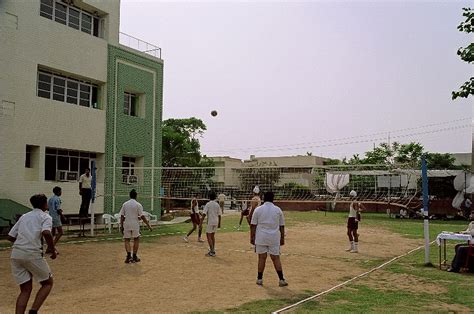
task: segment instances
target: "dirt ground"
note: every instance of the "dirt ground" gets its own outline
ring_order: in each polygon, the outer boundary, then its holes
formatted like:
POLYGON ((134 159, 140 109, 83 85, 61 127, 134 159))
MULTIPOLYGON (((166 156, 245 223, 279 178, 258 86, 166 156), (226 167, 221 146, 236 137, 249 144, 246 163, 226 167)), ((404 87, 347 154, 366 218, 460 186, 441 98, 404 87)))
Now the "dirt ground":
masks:
MULTIPOLYGON (((397 256, 421 244, 419 240, 411 240, 389 232, 365 227, 360 231, 360 254, 344 252, 348 245, 345 226, 317 226, 313 224, 301 224, 287 230, 286 245, 282 247, 282 264, 289 287, 278 288, 278 279, 269 258, 264 277, 264 286, 255 285, 257 258, 249 243, 248 232, 216 233, 216 257, 206 257, 207 243, 198 243, 193 233, 191 243, 185 243, 177 236, 156 238, 153 242, 142 244, 139 252, 142 262, 135 264, 124 264, 124 254, 123 243, 111 242, 59 245, 60 254, 56 260, 47 260, 53 272, 55 284, 52 292, 41 309, 44 313, 153 312, 186 312, 202 310, 223 310, 236 307, 249 301, 274 298, 289 298, 309 290, 316 292, 324 290, 367 270, 359 266, 365 262, 397 256)), ((12 313, 19 290, 10 275, 9 250, 0 251, 0 313, 12 313)), ((35 281, 33 294, 39 286, 35 281)))

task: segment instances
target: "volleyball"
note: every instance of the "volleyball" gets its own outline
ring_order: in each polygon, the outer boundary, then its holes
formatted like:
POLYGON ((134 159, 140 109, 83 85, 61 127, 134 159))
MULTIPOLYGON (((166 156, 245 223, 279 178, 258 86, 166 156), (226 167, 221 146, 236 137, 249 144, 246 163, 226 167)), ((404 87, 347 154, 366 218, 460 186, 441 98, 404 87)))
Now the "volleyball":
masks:
POLYGON ((211 114, 213 117, 217 116, 217 111, 216 110, 212 110, 211 113, 211 114))

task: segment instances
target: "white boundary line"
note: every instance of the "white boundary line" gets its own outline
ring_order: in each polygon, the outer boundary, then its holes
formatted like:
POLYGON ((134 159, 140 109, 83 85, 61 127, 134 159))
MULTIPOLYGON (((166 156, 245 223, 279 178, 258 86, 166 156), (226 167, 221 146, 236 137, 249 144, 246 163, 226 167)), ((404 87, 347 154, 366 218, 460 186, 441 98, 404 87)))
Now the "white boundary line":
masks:
MULTIPOLYGON (((293 304, 272 312, 272 314, 282 313, 283 312, 293 308, 301 304, 329 293, 330 292, 348 284, 355 280, 365 276, 379 269, 380 269, 396 260, 406 256, 420 249, 424 248, 424 245, 411 250, 408 252, 399 256, 397 256, 382 264, 368 271, 354 277, 331 288, 312 296, 293 304)), ((436 241, 431 241, 430 245, 434 243, 436 241)))

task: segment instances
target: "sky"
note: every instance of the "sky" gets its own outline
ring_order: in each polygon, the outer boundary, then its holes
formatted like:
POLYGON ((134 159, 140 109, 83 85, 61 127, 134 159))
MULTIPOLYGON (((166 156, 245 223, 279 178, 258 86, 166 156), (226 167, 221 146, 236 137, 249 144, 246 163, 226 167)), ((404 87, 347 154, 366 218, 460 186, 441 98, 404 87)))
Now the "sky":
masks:
POLYGON ((194 117, 202 119, 208 128, 201 139, 201 151, 209 156, 227 156, 248 159, 250 155, 263 156, 305 155, 308 151, 317 156, 341 158, 368 151, 381 142, 419 142, 430 152, 470 152, 472 139, 472 110, 474 98, 451 101, 451 91, 455 90, 474 73, 473 67, 458 58, 456 50, 472 42, 472 36, 458 31, 456 27, 463 20, 461 8, 470 6, 468 1, 195 1, 121 0, 120 31, 161 47, 164 62, 163 119, 194 117), (215 118, 209 114, 212 110, 219 112, 215 118))

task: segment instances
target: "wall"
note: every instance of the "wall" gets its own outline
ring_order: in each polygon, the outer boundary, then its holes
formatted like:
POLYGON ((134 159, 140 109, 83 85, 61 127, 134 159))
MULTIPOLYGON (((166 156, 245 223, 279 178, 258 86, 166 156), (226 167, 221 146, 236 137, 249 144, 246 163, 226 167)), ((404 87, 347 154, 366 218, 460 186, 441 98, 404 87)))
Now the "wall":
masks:
MULTIPOLYGON (((105 85, 107 78, 107 39, 98 38, 40 16, 40 1, 0 1, 0 110, 0 170, 3 177, 9 180, 0 180, 0 197, 14 200, 26 206, 30 206, 28 200, 31 194, 42 192, 50 196, 53 186, 60 185, 63 189, 63 206, 66 213, 78 213, 80 201, 77 182, 60 183, 44 181, 44 171, 45 147, 51 147, 94 152, 101 154, 105 152, 105 105, 106 100, 105 85), (38 66, 59 71, 63 74, 86 79, 98 84, 102 90, 99 104, 102 110, 87 108, 43 98, 36 96, 38 66), (39 146, 39 154, 36 162, 37 168, 26 170, 24 166, 26 144, 39 146)), ((118 42, 119 1, 101 1, 99 5, 106 15, 107 25, 111 42, 118 42)), ((98 167, 104 168, 103 162, 98 158, 98 167)), ((100 198, 95 208, 103 208, 100 198)), ((103 191, 103 184, 99 182, 98 187, 99 191, 103 191)), ((92 4, 98 1, 83 1, 92 4)))
POLYGON ((133 188, 137 189, 139 201, 144 205, 144 209, 158 215, 161 213, 161 204, 159 199, 161 178, 160 171, 147 169, 140 172, 139 185, 127 185, 122 183, 121 170, 115 167, 122 167, 122 156, 128 156, 143 157, 143 167, 161 167, 161 139, 163 68, 162 61, 124 47, 116 47, 109 45, 108 78, 109 83, 107 87, 108 97, 107 113, 106 158, 105 212, 118 212, 122 203, 127 199, 129 191, 133 188), (123 95, 125 91, 131 91, 144 96, 145 113, 144 117, 137 117, 129 116, 123 113, 123 95))

